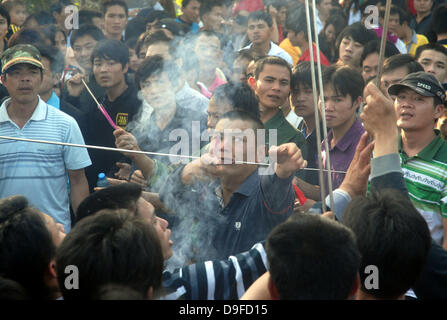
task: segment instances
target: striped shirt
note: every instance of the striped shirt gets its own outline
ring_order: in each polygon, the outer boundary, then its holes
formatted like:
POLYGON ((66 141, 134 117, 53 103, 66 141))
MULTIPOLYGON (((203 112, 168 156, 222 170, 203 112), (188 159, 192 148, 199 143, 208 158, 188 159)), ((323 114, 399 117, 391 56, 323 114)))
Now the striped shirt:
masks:
POLYGON ((437 135, 432 142, 416 155, 412 157, 408 157, 402 148, 402 142, 400 138, 399 143, 399 153, 401 160, 401 164, 404 175, 405 182, 408 189, 409 195, 414 205, 424 217, 430 229, 432 237, 437 244, 442 244, 443 236, 443 229, 442 218, 447 218, 447 145, 446 141, 442 139, 437 131, 437 135))
POLYGON ((254 281, 267 271, 267 260, 263 242, 256 244, 248 251, 230 257, 226 260, 216 260, 193 264, 177 269, 173 272, 165 271, 163 275, 164 300, 173 300, 177 299, 188 300, 235 300, 240 298, 254 281))
MULTIPOLYGON (((0 199, 14 195, 24 195, 34 207, 54 218, 56 222, 64 224, 65 232, 70 230, 71 224, 70 219, 69 200, 67 188, 67 180, 68 170, 76 170, 84 168, 91 164, 87 150, 83 148, 67 147, 66 146, 0 139, 0 199)), ((80 144, 85 144, 77 123, 72 117, 50 106, 40 99, 33 114, 23 128, 19 128, 10 118, 7 111, 10 99, 6 100, 0 107, 0 135, 32 139, 80 144)))

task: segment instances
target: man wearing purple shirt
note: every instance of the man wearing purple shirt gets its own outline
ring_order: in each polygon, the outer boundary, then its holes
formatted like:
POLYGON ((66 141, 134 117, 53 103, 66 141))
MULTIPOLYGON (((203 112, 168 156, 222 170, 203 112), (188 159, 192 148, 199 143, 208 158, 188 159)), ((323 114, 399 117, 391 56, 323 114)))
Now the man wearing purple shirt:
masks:
MULTIPOLYGON (((364 86, 364 81, 360 73, 349 67, 340 67, 332 66, 323 71, 323 80, 326 121, 327 127, 331 129, 328 133, 328 140, 331 169, 337 171, 347 171, 352 160, 358 143, 362 135, 365 131, 360 120, 356 117, 356 113, 362 101, 362 97, 364 86)), ((332 187, 335 189, 340 186, 344 178, 345 174, 341 173, 332 173, 332 187)), ((322 156, 325 169, 327 169, 326 156, 326 152, 323 141, 322 146, 322 156)), ((326 195, 328 192, 327 175, 325 175, 325 181, 326 195)), ((320 100, 319 105, 321 111, 322 105, 320 100)))

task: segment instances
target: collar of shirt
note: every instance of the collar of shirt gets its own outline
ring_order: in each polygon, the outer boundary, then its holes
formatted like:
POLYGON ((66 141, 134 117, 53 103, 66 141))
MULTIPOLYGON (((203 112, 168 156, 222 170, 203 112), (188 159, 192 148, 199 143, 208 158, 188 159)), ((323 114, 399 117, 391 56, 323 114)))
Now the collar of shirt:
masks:
MULTIPOLYGON (((339 142, 332 148, 331 149, 332 151, 335 147, 336 148, 343 152, 347 150, 347 149, 355 140, 359 133, 363 127, 361 121, 357 118, 351 127, 345 134, 339 142)), ((329 143, 331 141, 333 134, 332 130, 329 131, 327 138, 329 143)), ((323 149, 324 147, 324 143, 322 143, 323 149)))
MULTIPOLYGON (((258 170, 254 170, 254 172, 246 178, 238 188, 233 194, 237 193, 242 195, 248 197, 254 193, 257 189, 256 187, 259 183, 260 178, 258 172, 258 170)), ((223 209, 224 205, 223 194, 222 186, 220 180, 217 180, 211 183, 211 188, 214 188, 215 195, 216 195, 220 205, 223 209)))
MULTIPOLYGON (((38 121, 45 120, 47 116, 47 105, 38 95, 38 103, 30 119, 28 120, 38 121)), ((9 98, 4 101, 0 107, 0 122, 5 122, 9 121, 13 122, 10 118, 7 112, 7 108, 10 102, 11 98, 9 98)))
MULTIPOLYGON (((436 137, 422 150, 416 154, 417 155, 412 158, 416 157, 426 161, 431 161, 445 142, 445 141, 440 135, 440 131, 435 129, 434 131, 436 135, 436 137)), ((398 147, 399 153, 405 156, 405 158, 409 158, 405 152, 402 147, 402 140, 401 135, 398 141, 398 147)))
POLYGON ((277 129, 281 127, 282 125, 286 120, 281 110, 278 107, 278 111, 277 114, 270 119, 264 124, 266 130, 267 129, 277 129))

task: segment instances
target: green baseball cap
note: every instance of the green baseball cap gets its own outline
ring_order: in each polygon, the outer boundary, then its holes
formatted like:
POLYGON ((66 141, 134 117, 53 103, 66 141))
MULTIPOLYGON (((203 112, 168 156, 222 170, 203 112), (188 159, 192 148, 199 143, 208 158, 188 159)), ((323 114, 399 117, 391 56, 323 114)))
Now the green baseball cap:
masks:
POLYGON ((9 48, 2 53, 1 60, 2 68, 1 70, 4 74, 11 66, 22 63, 25 63, 33 65, 43 70, 44 69, 43 65, 41 61, 41 56, 39 50, 35 47, 31 45, 27 44, 19 44, 9 48))

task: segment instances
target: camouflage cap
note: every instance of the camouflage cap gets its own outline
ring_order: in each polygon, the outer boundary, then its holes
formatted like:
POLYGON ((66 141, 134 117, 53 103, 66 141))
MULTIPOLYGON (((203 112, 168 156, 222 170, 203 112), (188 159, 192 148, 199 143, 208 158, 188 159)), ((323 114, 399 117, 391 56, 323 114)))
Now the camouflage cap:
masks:
POLYGON ((2 67, 1 71, 4 73, 12 66, 17 64, 24 63, 31 64, 38 67, 43 70, 44 69, 43 65, 41 61, 41 56, 39 50, 35 47, 31 45, 27 44, 19 44, 5 50, 1 57, 1 61, 2 67))

